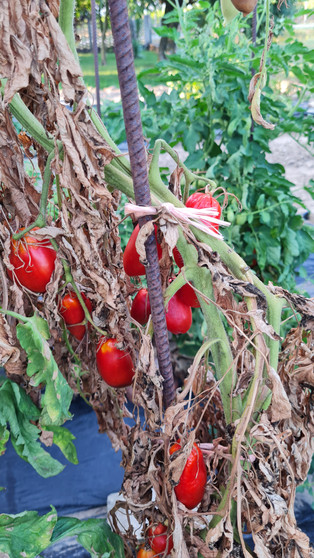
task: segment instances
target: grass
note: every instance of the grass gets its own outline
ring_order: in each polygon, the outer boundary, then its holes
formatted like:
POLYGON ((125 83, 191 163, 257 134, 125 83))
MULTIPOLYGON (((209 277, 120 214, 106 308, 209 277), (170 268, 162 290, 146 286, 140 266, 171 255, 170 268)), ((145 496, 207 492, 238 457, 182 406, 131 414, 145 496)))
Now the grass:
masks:
MULTIPOLYGON (((118 77, 114 53, 107 53, 107 63, 105 67, 100 64, 100 54, 99 57, 99 70, 100 88, 103 89, 110 86, 118 87, 118 77)), ((79 53, 79 58, 84 78, 85 84, 89 87, 95 87, 95 80, 94 61, 92 53, 79 53)), ((155 66, 158 60, 158 56, 156 52, 142 50, 140 54, 140 58, 135 58, 135 68, 137 74, 144 70, 155 66)))

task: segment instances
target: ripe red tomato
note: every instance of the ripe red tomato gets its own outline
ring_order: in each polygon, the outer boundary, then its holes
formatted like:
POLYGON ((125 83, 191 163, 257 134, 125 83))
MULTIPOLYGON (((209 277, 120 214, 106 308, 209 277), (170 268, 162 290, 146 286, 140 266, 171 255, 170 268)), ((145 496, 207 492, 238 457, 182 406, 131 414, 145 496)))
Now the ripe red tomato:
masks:
MULTIPOLYGON (((87 324, 83 325, 79 325, 85 318, 84 311, 75 293, 71 291, 66 294, 60 302, 59 301, 58 309, 68 329, 73 336, 78 340, 82 340, 86 331, 87 324)), ((82 292, 81 295, 90 314, 92 311, 92 303, 82 292)), ((90 327, 90 324, 87 325, 90 327)))
MULTIPOLYGON (((30 235, 31 231, 19 240, 11 239, 11 249, 9 257, 10 262, 14 267, 14 272, 9 272, 10 278, 16 281, 31 291, 40 293, 44 293, 49 282, 55 266, 56 252, 48 239, 38 240, 30 235)), ((33 231, 38 230, 40 227, 34 227, 33 231)))
POLYGON ((117 340, 114 338, 107 339, 102 337, 97 346, 96 359, 98 371, 107 384, 113 387, 125 387, 131 384, 135 372, 132 359, 128 352, 120 349, 116 346, 117 340))
MULTIPOLYGON (((174 489, 178 500, 184 504, 188 509, 192 509, 200 503, 204 495, 207 478, 207 472, 202 453, 199 447, 194 442, 193 447, 182 473, 178 484, 174 489)), ((176 442, 170 448, 170 455, 182 448, 181 447, 180 443, 176 442)))
MULTIPOLYGON (((200 209, 205 208, 214 208, 219 212, 215 218, 221 218, 221 207, 219 203, 210 193, 206 193, 196 192, 191 195, 187 200, 185 205, 187 207, 200 209)), ((173 250, 173 256, 177 266, 181 269, 184 264, 183 259, 178 249, 175 247, 173 250)), ((219 228, 219 224, 215 224, 211 225, 208 225, 209 228, 218 232, 219 228)))
POLYGON ((184 266, 184 262, 182 257, 179 251, 175 246, 173 250, 173 255, 175 262, 180 269, 184 266))
POLYGON ((134 319, 142 325, 146 324, 151 313, 150 303, 149 300, 148 293, 147 289, 143 288, 138 291, 132 303, 131 311, 131 315, 133 319, 134 319))
MULTIPOLYGON (((221 207, 218 201, 209 193, 195 192, 190 196, 186 202, 186 207, 201 209, 206 208, 211 208, 216 209, 219 213, 214 217, 219 219, 221 215, 221 207)), ((207 226, 211 229, 217 231, 219 230, 219 224, 214 224, 207 226)))
POLYGON ((192 314, 191 307, 183 303, 180 299, 177 292, 169 301, 168 305, 168 309, 166 313, 167 328, 171 333, 175 334, 186 333, 190 328, 192 324, 192 314))
POLYGON ((169 554, 173 547, 173 539, 171 533, 168 537, 167 532, 167 527, 161 523, 159 523, 155 526, 150 526, 148 530, 148 540, 151 547, 153 551, 154 551, 158 554, 164 553, 166 550, 169 554))
POLYGON ((156 556, 155 552, 151 549, 145 547, 141 547, 137 554, 137 558, 152 558, 156 556))
POLYGON ((185 284, 184 286, 180 288, 177 292, 178 296, 183 303, 194 308, 199 308, 200 304, 197 297, 193 287, 188 284, 185 284))
MULTIPOLYGON (((131 277, 145 275, 145 269, 144 264, 140 263, 139 254, 137 253, 135 244, 139 231, 139 225, 137 224, 132 233, 124 252, 123 257, 123 263, 124 269, 127 275, 131 277)), ((162 258, 162 251, 161 247, 157 242, 158 259, 162 258)), ((157 241, 157 227, 158 226, 154 225, 155 229, 155 236, 157 241)))

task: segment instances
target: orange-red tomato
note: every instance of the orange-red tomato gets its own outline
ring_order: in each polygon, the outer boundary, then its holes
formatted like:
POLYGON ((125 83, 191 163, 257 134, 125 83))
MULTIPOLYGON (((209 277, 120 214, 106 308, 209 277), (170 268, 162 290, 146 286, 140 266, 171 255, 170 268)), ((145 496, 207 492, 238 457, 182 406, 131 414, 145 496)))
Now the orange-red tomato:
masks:
MULTIPOLYGON (((207 478, 207 472, 202 453, 199 447, 194 442, 193 448, 188 458, 180 478, 179 482, 174 489, 178 500, 184 504, 187 508, 192 509, 200 503, 204 495, 207 478)), ((182 448, 181 447, 180 443, 176 442, 170 448, 170 455, 182 448)))
POLYGON ((167 328, 171 333, 175 334, 179 334, 186 333, 190 328, 192 324, 192 314, 191 307, 183 303, 180 299, 177 292, 169 301, 167 310, 166 315, 167 328))
POLYGON ((171 533, 169 536, 167 533, 167 527, 161 523, 159 523, 155 526, 150 526, 148 530, 148 540, 152 550, 159 554, 163 554, 166 550, 169 554, 173 547, 173 539, 171 533))
MULTIPOLYGON (((87 325, 82 325, 81 322, 83 322, 85 318, 85 314, 83 309, 76 295, 72 290, 65 295, 59 303, 58 308, 61 315, 70 333, 78 340, 82 340, 84 336, 86 331, 87 325)), ((92 311, 92 303, 82 292, 81 295, 90 314, 92 311)), ((88 323, 88 328, 90 325, 88 323)))
POLYGON ((131 315, 133 319, 134 319, 142 325, 146 324, 151 313, 149 298, 147 289, 143 288, 138 291, 132 303, 131 311, 131 315))
MULTIPOLYGON (((144 265, 140 262, 139 255, 136 249, 135 243, 139 232, 139 225, 136 225, 132 233, 124 252, 123 257, 123 264, 126 274, 132 277, 137 276, 145 275, 145 269, 144 265)), ((157 242, 158 260, 162 257, 162 251, 161 247, 157 242)), ((157 227, 158 226, 154 225, 155 229, 155 236, 157 241, 157 227)))
POLYGON ((108 338, 102 337, 99 342, 97 348, 96 357, 97 367, 100 374, 108 385, 116 388, 125 387, 131 384, 135 372, 132 359, 128 352, 120 349, 116 346, 117 342, 116 338, 108 338))
POLYGON ((152 558, 156 556, 155 552, 151 549, 145 547, 141 547, 143 548, 140 548, 137 554, 137 558, 152 558))
POLYGON ((32 230, 19 240, 11 239, 11 249, 9 257, 10 262, 14 267, 14 272, 9 271, 9 275, 11 279, 15 280, 20 284, 31 291, 40 293, 44 293, 54 270, 56 255, 55 251, 48 239, 38 240, 34 237, 30 233, 40 228, 35 226, 32 230))

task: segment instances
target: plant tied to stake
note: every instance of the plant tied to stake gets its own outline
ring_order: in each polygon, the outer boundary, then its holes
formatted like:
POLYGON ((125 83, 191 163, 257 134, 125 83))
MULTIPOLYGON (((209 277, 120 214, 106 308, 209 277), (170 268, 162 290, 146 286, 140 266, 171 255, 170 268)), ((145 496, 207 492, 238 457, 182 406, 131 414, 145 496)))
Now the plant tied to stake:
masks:
MULTIPOLYGON (((147 557, 167 552, 177 557, 233 555, 241 545, 244 555, 281 557, 283 549, 292 555, 310 555, 309 539, 298 528, 291 512, 297 484, 306 477, 313 453, 314 418, 311 391, 313 387, 313 301, 261 281, 237 252, 223 239, 216 183, 201 172, 192 172, 167 142, 158 138, 148 159, 143 143, 125 3, 111 0, 112 20, 122 91, 131 164, 120 152, 93 108, 84 103, 86 92, 75 49, 72 0, 60 0, 60 12, 56 2, 32 1, 32 19, 28 3, 15 0, 3 6, 4 34, 0 36, 1 108, 0 156, 2 217, 0 224, 1 252, 0 336, 2 361, 8 378, 0 382, 0 443, 4 452, 9 436, 20 454, 43 476, 57 475, 64 467, 47 453, 40 442, 46 437, 61 446, 70 461, 77 462, 73 440, 64 423, 71 418, 69 410, 73 393, 80 394, 95 411, 101 432, 107 433, 115 449, 121 449, 124 472, 122 491, 124 498, 112 512, 115 535, 102 520, 86 524, 72 518, 58 519, 55 510, 42 519, 33 512, 6 517, 0 531, 1 551, 10 556, 10 533, 25 533, 14 538, 20 555, 39 555, 50 542, 75 531, 91 554, 147 557), (147 274, 149 301, 138 272, 127 275, 119 237, 119 191, 134 203, 126 209, 141 222, 126 253, 131 264, 143 266, 147 274), (182 347, 194 338, 199 344, 188 365, 176 347, 172 361, 176 372, 183 359, 184 365, 174 385, 168 339, 169 314, 175 335, 186 331, 182 347), (29 136, 28 153, 36 154, 43 183, 40 195, 22 166, 26 139, 14 129, 17 120, 29 136), (177 165, 168 188, 161 178, 159 156, 164 149, 177 165), (23 284, 35 268, 35 249, 42 250, 39 268, 48 256, 49 269, 40 288, 38 267, 31 283, 23 284), (289 306, 298 319, 283 340, 281 308, 289 306), (142 529, 121 531, 118 514, 121 509, 136 518, 142 529), (242 525, 250 525, 254 551, 246 547, 242 525), (178 301, 186 314, 178 332, 178 301), (14 254, 15 246, 27 246, 27 262, 23 253, 14 254), (140 327, 148 318, 150 305, 153 326, 140 327), (18 280, 14 284, 6 274, 13 268, 18 280), (70 305, 57 308, 57 298, 66 299, 70 305), (172 257, 181 270, 175 277, 172 257), (23 20, 26 32, 21 35, 19 21, 23 20), (43 528, 37 539, 33 526, 43 528), (162 254, 159 261, 155 230, 162 254), (197 307, 191 321, 191 303, 197 307), (13 35, 19 38, 19 45, 9 39, 13 35), (60 83, 65 104, 60 99, 60 83)), ((253 95, 263 86, 266 70, 263 60, 253 95)), ((184 9, 180 13, 182 30, 185 23, 184 9)), ((266 21, 267 45, 270 20, 266 21)))

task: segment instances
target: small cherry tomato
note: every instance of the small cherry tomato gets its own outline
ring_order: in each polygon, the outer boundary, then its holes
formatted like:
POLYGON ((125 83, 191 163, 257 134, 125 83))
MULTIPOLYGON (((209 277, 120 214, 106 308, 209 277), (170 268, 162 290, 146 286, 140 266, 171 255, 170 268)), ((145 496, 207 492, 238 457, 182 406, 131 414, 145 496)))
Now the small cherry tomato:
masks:
POLYGON ((195 292, 192 286, 186 283, 186 284, 177 291, 177 294, 180 300, 185 304, 194 308, 199 308, 200 304, 197 297, 195 292))
POLYGON ((191 307, 183 303, 180 299, 177 292, 169 301, 167 310, 166 315, 167 328, 171 333, 175 334, 179 334, 186 333, 190 328, 192 324, 192 314, 191 307))
MULTIPOLYGON (((71 291, 65 295, 59 303, 58 309, 70 333, 78 340, 82 340, 85 334, 87 325, 83 325, 82 323, 85 318, 85 314, 83 309, 75 293, 71 291)), ((92 310, 92 303, 82 292, 81 295, 90 314, 91 314, 92 310)), ((87 326, 90 327, 90 324, 87 326)))
MULTIPOLYGON (((190 196, 186 202, 186 207, 201 209, 206 208, 210 208, 217 209, 218 213, 215 218, 219 219, 221 215, 221 207, 218 201, 209 193, 195 192, 190 196)), ((207 226, 211 229, 217 231, 219 230, 219 224, 213 224, 207 226)))
POLYGON ((133 301, 131 309, 131 314, 132 318, 142 325, 146 324, 151 313, 149 298, 147 289, 143 288, 138 291, 133 301))
POLYGON ((153 550, 146 547, 141 547, 143 548, 140 548, 137 554, 137 558, 152 558, 156 556, 155 552, 153 550))
MULTIPOLYGON (((202 453, 199 447, 194 442, 193 448, 188 458, 180 478, 179 482, 174 489, 178 500, 184 504, 188 509, 192 509, 200 503, 204 495, 207 478, 207 472, 202 453)), ((176 442, 170 448, 170 455, 182 448, 181 447, 180 443, 176 442)))
MULTIPOLYGON (((15 240, 11 237, 11 249, 9 257, 10 262, 14 267, 14 273, 8 270, 10 278, 16 281, 26 288, 33 292, 44 293, 54 270, 56 256, 56 252, 48 239, 38 240, 34 237, 32 237, 30 233, 39 229, 39 227, 34 227, 32 230, 19 240, 15 240)), ((25 229, 21 228, 19 232, 25 229)))
POLYGON ((97 345, 96 360, 98 371, 108 385, 114 387, 125 387, 131 384, 135 372, 133 362, 128 352, 120 349, 116 346, 117 342, 116 338, 111 338, 107 339, 102 337, 97 345))
POLYGON ((154 551, 158 554, 164 553, 166 550, 169 554, 173 547, 173 539, 171 533, 169 536, 167 533, 167 527, 161 523, 159 523, 155 526, 150 526, 148 530, 148 540, 151 547, 153 551, 154 551))
MULTIPOLYGON (((140 262, 139 255, 136 249, 135 243, 139 232, 139 225, 136 225, 133 231, 126 247, 124 251, 123 258, 123 264, 125 273, 131 277, 145 275, 145 269, 144 265, 140 262)), ((157 243, 158 259, 162 258, 162 251, 161 246, 157 243)), ((155 236, 157 241, 157 226, 154 224, 155 230, 155 236)))

